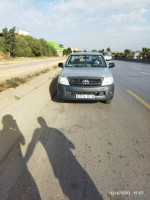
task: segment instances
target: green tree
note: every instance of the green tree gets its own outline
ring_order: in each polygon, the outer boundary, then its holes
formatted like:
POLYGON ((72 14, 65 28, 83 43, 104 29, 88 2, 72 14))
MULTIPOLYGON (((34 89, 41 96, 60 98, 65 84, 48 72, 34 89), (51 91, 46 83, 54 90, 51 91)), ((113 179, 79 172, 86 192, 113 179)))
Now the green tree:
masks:
POLYGON ((111 52, 111 50, 109 46, 106 51, 109 52, 111 52))
POLYGON ((73 53, 76 53, 81 52, 79 50, 77 51, 78 50, 73 50, 73 53))
POLYGON ((119 52, 119 58, 124 58, 125 56, 124 52, 119 52))
POLYGON ((68 48, 67 51, 67 55, 71 54, 72 52, 71 48, 68 48))
POLYGON ((38 40, 40 41, 42 51, 42 55, 45 56, 58 56, 57 53, 56 49, 48 43, 47 42, 46 40, 42 39, 38 40))
POLYGON ((30 48, 31 48, 31 53, 32 51, 31 56, 34 57, 42 56, 42 48, 39 40, 30 36, 25 36, 25 38, 28 43, 30 48))
POLYGON ((16 35, 16 44, 15 48, 14 53, 16 57, 29 57, 31 56, 31 52, 32 52, 30 47, 29 46, 28 42, 26 41, 23 35, 16 35))
POLYGON ((46 56, 58 56, 57 53, 56 49, 47 43, 47 41, 43 39, 37 39, 33 37, 30 36, 18 35, 15 34, 15 27, 9 30, 6 28, 3 29, 3 37, 0 38, 0 51, 1 51, 8 54, 8 55, 22 57, 20 56, 26 57, 31 56, 29 57, 46 56))
POLYGON ((66 49, 64 49, 63 52, 63 56, 67 55, 66 49))
POLYGON ((43 39, 39 39, 41 47, 42 52, 42 56, 49 56, 47 57, 54 56, 58 56, 57 53, 56 49, 52 46, 45 40, 43 39))
POLYGON ((124 52, 126 58, 130 58, 131 54, 132 51, 129 49, 125 49, 124 52))
POLYGON ((42 55, 43 56, 49 56, 50 52, 48 46, 49 48, 47 41, 46 41, 43 39, 39 39, 41 45, 42 55))
POLYGON ((5 44, 4 38, 2 37, 0 37, 0 51, 4 52, 5 53, 6 53, 5 44))
POLYGON ((49 51, 50 49, 50 56, 58 56, 57 52, 55 48, 53 46, 49 45, 50 46, 49 51))
POLYGON ((3 29, 3 33, 5 48, 6 52, 9 52, 11 56, 15 57, 14 56, 14 51, 16 43, 15 28, 14 26, 13 28, 8 31, 7 28, 5 28, 3 29))
POLYGON ((103 48, 102 51, 103 55, 105 52, 105 50, 103 48))
POLYGON ((90 52, 99 52, 95 49, 94 49, 90 52))
POLYGON ((145 59, 149 57, 150 57, 150 49, 148 48, 144 48, 146 47, 142 48, 142 54, 144 58, 145 59))
POLYGON ((68 55, 72 53, 72 52, 71 48, 68 48, 63 50, 63 55, 68 55))
POLYGON ((122 52, 112 52, 112 56, 116 59, 120 59, 125 57, 125 54, 122 52))

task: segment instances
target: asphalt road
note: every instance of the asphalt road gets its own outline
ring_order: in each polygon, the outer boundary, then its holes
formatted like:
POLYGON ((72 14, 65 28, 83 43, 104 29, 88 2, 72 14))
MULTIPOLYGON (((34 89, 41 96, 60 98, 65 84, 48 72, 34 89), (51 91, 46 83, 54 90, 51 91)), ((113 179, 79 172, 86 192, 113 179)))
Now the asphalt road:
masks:
POLYGON ((67 59, 64 57, 49 57, 51 58, 39 59, 35 58, 35 59, 26 60, 10 61, 1 61, 0 64, 0 82, 7 80, 5 79, 10 79, 16 77, 20 77, 25 76, 29 74, 34 74, 32 73, 38 72, 44 69, 49 68, 53 66, 58 64, 59 62, 63 62, 67 59))
POLYGON ((56 96, 50 101, 41 114, 35 121, 36 128, 31 133, 33 136, 30 141, 26 152, 22 146, 22 149, 15 147, 1 165, 0 174, 0 200, 68 200, 149 200, 150 194, 150 110, 148 106, 150 103, 150 65, 130 63, 115 61, 116 67, 111 70, 114 76, 115 82, 115 95, 110 105, 99 102, 72 102, 60 103, 56 96))
POLYGON ((146 102, 150 104, 150 64, 146 64, 129 62, 123 62, 115 61, 116 67, 114 71, 113 69, 112 72, 113 72, 116 84, 123 90, 130 90, 137 94, 139 97, 143 98, 146 102))
POLYGON ((38 58, 39 59, 35 58, 36 59, 32 58, 34 59, 24 60, 8 61, 1 61, 0 63, 0 67, 1 71, 3 69, 14 69, 22 67, 27 67, 25 66, 34 67, 32 66, 45 63, 49 63, 53 61, 58 61, 59 63, 59 60, 63 58, 60 57, 52 57, 48 58, 44 58, 46 59, 38 58))

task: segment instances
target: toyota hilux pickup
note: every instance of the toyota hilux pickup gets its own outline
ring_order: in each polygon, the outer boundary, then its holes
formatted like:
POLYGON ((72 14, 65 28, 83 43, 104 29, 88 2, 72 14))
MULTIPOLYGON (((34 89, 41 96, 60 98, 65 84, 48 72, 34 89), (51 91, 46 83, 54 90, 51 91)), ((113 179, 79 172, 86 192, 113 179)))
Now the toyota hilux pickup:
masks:
POLYGON ((98 53, 90 53, 86 52, 84 53, 71 53, 68 57, 65 63, 66 64, 60 63, 57 65, 62 68, 63 68, 58 78, 57 89, 57 93, 58 97, 62 100, 88 100, 101 101, 109 104, 114 95, 114 82, 112 74, 109 68, 115 67, 115 63, 109 63, 107 64, 102 54, 98 53))

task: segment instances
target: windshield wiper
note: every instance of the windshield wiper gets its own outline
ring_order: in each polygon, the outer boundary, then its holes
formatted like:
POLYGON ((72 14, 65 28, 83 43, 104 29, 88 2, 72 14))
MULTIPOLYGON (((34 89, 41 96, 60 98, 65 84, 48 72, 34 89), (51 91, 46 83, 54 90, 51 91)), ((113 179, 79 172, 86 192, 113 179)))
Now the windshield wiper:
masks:
POLYGON ((99 67, 104 68, 106 66, 97 65, 99 64, 95 64, 90 67, 99 67))
POLYGON ((72 66, 75 67, 82 67, 84 66, 77 65, 72 66))

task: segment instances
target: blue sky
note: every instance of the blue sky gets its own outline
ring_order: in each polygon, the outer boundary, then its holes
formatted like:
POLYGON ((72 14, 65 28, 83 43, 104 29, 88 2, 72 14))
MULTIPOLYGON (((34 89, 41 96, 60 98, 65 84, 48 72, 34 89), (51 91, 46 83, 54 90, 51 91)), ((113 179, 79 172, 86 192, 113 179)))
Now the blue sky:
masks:
POLYGON ((30 35, 37 38, 43 38, 49 41, 57 42, 69 47, 75 47, 81 50, 87 49, 88 50, 97 49, 97 50, 110 47, 112 51, 123 51, 128 48, 134 50, 141 50, 143 46, 150 48, 150 0, 0 0, 0 26, 1 32, 4 27, 10 28, 14 27, 29 31, 30 35))

